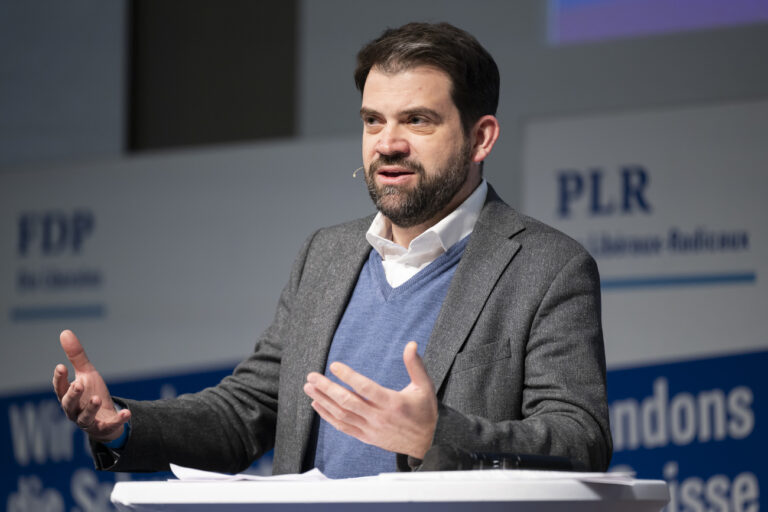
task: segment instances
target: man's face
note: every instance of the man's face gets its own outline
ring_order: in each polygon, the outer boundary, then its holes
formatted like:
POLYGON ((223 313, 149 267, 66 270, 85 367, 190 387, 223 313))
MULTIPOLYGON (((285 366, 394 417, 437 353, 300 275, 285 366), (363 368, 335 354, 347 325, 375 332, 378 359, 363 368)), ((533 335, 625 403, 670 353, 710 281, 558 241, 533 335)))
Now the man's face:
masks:
POLYGON ((396 225, 403 227, 415 226, 431 220, 455 207, 469 193, 459 194, 466 182, 470 167, 470 145, 462 130, 460 114, 451 97, 451 81, 447 74, 433 67, 419 66, 397 73, 387 74, 374 67, 368 75, 363 92, 361 114, 364 126, 362 148, 367 183, 370 195, 379 210, 396 225))

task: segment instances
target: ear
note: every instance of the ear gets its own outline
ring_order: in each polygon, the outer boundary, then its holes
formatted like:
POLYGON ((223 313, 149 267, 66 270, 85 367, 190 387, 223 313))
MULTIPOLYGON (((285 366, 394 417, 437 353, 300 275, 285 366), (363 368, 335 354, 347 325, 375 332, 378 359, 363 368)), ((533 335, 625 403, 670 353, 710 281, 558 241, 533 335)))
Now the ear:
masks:
POLYGON ((478 163, 483 161, 490 153, 500 133, 500 124, 494 115, 485 115, 476 121, 471 131, 472 143, 472 162, 478 163))

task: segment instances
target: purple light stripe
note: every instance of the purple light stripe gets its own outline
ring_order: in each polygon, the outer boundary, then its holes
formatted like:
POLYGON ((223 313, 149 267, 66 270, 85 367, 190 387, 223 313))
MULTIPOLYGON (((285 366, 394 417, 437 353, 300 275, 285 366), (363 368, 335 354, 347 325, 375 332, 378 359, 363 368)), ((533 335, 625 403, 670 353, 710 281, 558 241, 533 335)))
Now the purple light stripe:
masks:
POLYGON ((567 6, 553 3, 554 12, 552 41, 556 43, 568 43, 625 37, 764 22, 768 22, 768 0, 614 0, 610 2, 598 2, 567 6))

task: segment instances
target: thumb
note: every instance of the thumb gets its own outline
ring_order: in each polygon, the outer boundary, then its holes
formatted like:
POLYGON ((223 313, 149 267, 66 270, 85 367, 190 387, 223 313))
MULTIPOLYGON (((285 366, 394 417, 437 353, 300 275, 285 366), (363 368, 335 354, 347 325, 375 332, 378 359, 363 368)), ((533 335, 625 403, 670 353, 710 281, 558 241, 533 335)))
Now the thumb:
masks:
POLYGON ((67 357, 73 366, 76 372, 83 372, 93 370, 93 366, 89 360, 80 342, 73 332, 69 330, 64 330, 60 335, 60 343, 67 357))
POLYGON ((403 360, 412 383, 420 387, 427 389, 431 389, 433 386, 432 380, 428 374, 422 360, 417 351, 418 347, 417 342, 411 341, 406 346, 403 353, 403 360))

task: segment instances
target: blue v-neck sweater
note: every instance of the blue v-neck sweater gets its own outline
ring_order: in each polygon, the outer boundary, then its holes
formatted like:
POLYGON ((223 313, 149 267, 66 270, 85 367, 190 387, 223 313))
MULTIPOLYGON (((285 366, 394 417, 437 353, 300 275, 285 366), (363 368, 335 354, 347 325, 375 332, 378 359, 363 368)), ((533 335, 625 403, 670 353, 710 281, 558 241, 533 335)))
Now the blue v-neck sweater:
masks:
MULTIPOLYGON (((469 238, 467 236, 399 287, 393 288, 387 282, 380 255, 373 249, 360 274, 354 291, 333 339, 324 374, 338 383, 328 367, 333 361, 340 361, 387 388, 399 390, 407 386, 410 381, 402 359, 403 350, 409 341, 417 341, 419 355, 423 354, 457 266, 469 238)), ((314 464, 329 478, 346 478, 396 471, 395 454, 361 442, 354 438, 338 431, 322 419, 319 424, 314 464)))

